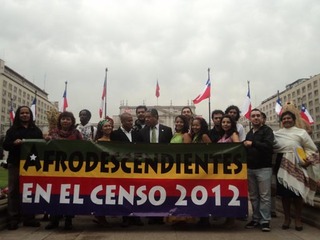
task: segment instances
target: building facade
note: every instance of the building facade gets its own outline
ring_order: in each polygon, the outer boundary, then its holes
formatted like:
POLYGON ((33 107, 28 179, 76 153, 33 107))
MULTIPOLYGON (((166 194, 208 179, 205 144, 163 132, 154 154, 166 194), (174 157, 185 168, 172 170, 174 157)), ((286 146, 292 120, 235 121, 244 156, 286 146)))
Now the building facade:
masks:
POLYGON ((37 125, 44 131, 48 125, 46 113, 45 112, 56 106, 48 100, 48 95, 47 93, 7 66, 6 66, 4 61, 0 58, 0 90, 2 94, 1 97, 0 107, 1 111, 0 116, 0 132, 1 136, 4 136, 6 131, 10 125, 10 116, 11 104, 14 111, 20 106, 25 105, 30 107, 35 97, 36 97, 36 112, 35 121, 37 125))
MULTIPOLYGON (((320 74, 307 78, 299 79, 290 84, 286 85, 286 90, 279 92, 279 96, 281 100, 282 104, 290 101, 294 103, 298 109, 301 109, 301 105, 304 104, 315 122, 312 126, 313 132, 312 137, 315 142, 320 142, 320 106, 319 102, 320 96, 320 74)), ((258 108, 262 111, 267 115, 267 124, 278 128, 279 124, 279 118, 275 111, 276 102, 278 98, 278 94, 275 94, 263 101, 258 108)))

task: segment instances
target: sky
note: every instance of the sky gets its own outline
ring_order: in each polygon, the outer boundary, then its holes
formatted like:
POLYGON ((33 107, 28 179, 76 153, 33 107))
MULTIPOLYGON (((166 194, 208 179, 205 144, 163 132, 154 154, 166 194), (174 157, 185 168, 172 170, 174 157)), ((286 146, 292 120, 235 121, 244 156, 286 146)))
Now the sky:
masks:
MULTIPOLYGON (((298 79, 320 74, 320 19, 320 0, 152 0, 9 0, 0 0, 0 21, 1 25, 0 44, 0 58, 4 60, 5 64, 47 92, 50 101, 58 101, 62 98, 66 80, 68 84, 67 96, 69 104, 68 110, 73 112, 77 118, 79 110, 86 108, 92 112, 92 122, 98 122, 105 71, 107 67, 107 114, 111 116, 119 114, 119 107, 121 103, 133 106, 144 104, 151 106, 158 105, 189 105, 202 91, 208 78, 208 68, 210 68, 211 90, 211 109, 225 109, 230 105, 243 106, 250 81, 251 102, 254 108, 263 100, 280 91, 284 91, 286 85, 298 79), (155 92, 157 80, 160 87, 160 97, 156 99, 155 92)), ((208 117, 208 99, 196 105, 196 114, 208 117)))

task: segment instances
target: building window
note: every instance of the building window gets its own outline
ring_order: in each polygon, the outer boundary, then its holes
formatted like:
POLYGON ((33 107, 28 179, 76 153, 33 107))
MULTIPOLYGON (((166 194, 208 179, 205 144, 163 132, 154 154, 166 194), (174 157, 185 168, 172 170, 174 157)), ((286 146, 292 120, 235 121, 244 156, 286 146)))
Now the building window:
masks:
POLYGON ((306 86, 302 87, 302 93, 305 93, 306 91, 306 87, 304 87, 306 86))
POLYGON ((318 90, 315 90, 314 93, 315 96, 318 96, 318 90))
POLYGON ((309 101, 308 106, 311 107, 313 106, 313 101, 309 101))
POLYGON ((3 92, 2 94, 5 98, 6 94, 6 90, 3 89, 3 92))
POLYGON ((21 88, 20 90, 19 88, 18 93, 21 97, 22 92, 21 88))
POLYGON ((310 90, 311 90, 311 84, 310 82, 307 86, 307 89, 310 90))
POLYGON ((300 94, 300 89, 297 89, 297 96, 301 95, 300 94))
POLYGON ((3 87, 7 87, 7 81, 4 80, 3 83, 3 87))
POLYGON ((313 83, 314 88, 318 86, 318 81, 316 79, 313 83))
POLYGON ((14 91, 13 89, 14 93, 17 93, 17 88, 18 87, 14 86, 14 91))
POLYGON ((298 104, 301 104, 301 98, 299 97, 297 101, 298 104))

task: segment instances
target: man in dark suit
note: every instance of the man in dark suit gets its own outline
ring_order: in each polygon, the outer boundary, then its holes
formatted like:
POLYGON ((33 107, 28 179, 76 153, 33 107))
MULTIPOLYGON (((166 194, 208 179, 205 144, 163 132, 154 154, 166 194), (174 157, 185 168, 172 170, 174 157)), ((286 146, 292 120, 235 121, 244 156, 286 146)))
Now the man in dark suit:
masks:
MULTIPOLYGON (((126 112, 125 112, 120 115, 121 126, 116 130, 111 133, 110 138, 111 141, 118 141, 130 143, 131 142, 141 142, 141 139, 138 131, 135 131, 131 128, 133 128, 133 118, 131 114, 126 112)), ((141 221, 140 217, 130 216, 124 216, 123 218, 122 227, 128 227, 129 225, 133 225, 142 226, 143 222, 141 221)))
MULTIPOLYGON (((146 112, 145 118, 146 126, 138 132, 141 134, 142 142, 147 143, 170 143, 170 141, 172 137, 172 130, 171 128, 161 124, 160 125, 158 121, 159 117, 158 112, 156 109, 148 109, 146 112)), ((163 224, 163 218, 161 217, 150 217, 148 223, 151 224, 163 224)))
POLYGON ((140 130, 141 138, 142 138, 142 142, 149 143, 170 143, 170 141, 172 137, 172 130, 171 128, 161 124, 160 125, 158 121, 159 119, 158 111, 155 109, 151 109, 146 111, 145 119, 146 125, 143 129, 140 130))
POLYGON ((110 136, 111 141, 131 142, 141 142, 140 134, 136 131, 132 131, 133 123, 133 118, 131 114, 126 112, 125 112, 120 115, 121 126, 118 129, 113 131, 110 136))

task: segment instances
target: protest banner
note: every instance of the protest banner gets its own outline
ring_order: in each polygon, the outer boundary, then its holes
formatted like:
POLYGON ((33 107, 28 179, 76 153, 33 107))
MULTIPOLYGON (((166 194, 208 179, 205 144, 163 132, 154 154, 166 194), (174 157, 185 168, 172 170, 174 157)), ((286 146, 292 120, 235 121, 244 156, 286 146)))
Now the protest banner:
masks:
POLYGON ((221 144, 137 144, 109 142, 101 143, 95 143, 88 141, 75 141, 55 140, 47 142, 40 140, 27 140, 23 143, 20 166, 20 185, 22 210, 26 213, 40 213, 76 215, 92 214, 96 215, 139 216, 181 216, 185 215, 194 216, 204 216, 245 217, 248 212, 247 166, 244 147, 241 143, 221 144))

